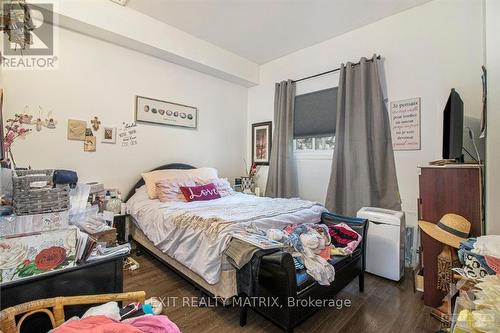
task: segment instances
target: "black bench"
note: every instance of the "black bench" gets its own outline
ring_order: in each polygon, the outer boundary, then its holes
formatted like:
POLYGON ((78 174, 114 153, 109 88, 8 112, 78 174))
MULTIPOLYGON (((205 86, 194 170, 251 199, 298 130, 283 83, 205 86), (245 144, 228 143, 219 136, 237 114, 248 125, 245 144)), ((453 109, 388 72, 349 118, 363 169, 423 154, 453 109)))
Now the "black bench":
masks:
POLYGON ((350 218, 330 213, 323 213, 321 219, 325 225, 345 223, 360 234, 363 238, 361 243, 351 256, 335 256, 329 261, 335 267, 335 279, 330 286, 323 286, 319 284, 310 276, 299 284, 297 282, 296 271, 291 253, 281 251, 262 256, 257 280, 254 287, 255 291, 251 301, 244 302, 246 295, 240 295, 242 304, 240 308, 240 326, 246 325, 248 309, 250 308, 282 328, 287 332, 292 332, 295 327, 317 311, 325 304, 332 300, 334 296, 355 278, 359 278, 359 290, 363 293, 364 285, 365 257, 368 222, 364 219, 350 218), (264 302, 259 305, 259 301, 264 302))

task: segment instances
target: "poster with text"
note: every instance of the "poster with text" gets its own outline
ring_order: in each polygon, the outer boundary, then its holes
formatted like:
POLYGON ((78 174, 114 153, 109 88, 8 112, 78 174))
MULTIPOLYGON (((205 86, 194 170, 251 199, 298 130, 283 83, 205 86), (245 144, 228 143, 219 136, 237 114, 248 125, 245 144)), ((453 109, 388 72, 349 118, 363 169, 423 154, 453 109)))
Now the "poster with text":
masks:
POLYGON ((420 128, 421 98, 413 98, 404 100, 391 102, 390 105, 391 125, 393 149, 396 150, 420 150, 421 148, 420 128))

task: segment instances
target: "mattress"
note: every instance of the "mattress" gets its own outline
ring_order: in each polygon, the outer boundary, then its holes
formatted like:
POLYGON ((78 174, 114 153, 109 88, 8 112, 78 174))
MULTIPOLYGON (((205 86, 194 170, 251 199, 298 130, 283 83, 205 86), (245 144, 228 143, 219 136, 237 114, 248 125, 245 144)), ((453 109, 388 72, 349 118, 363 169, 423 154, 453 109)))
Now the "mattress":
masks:
POLYGON ((209 284, 201 277, 174 259, 165 254, 158 249, 137 226, 135 220, 134 222, 129 224, 128 234, 132 236, 134 240, 140 244, 157 257, 168 264, 207 291, 216 297, 218 297, 227 300, 237 295, 236 270, 229 264, 222 270, 219 282, 215 284, 209 284))

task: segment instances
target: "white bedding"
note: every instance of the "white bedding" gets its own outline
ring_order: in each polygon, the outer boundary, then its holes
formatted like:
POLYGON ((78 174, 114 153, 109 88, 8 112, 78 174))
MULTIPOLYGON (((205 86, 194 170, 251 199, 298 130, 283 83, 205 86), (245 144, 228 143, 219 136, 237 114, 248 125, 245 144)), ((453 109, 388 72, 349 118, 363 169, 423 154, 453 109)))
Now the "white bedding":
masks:
POLYGON ((215 240, 202 230, 194 228, 177 226, 173 222, 174 216, 180 212, 199 211, 203 208, 210 209, 234 204, 235 208, 268 200, 268 199, 240 193, 210 201, 161 203, 158 199, 152 200, 148 198, 145 187, 141 187, 127 203, 127 211, 137 222, 142 231, 153 243, 158 249, 175 259, 200 276, 211 285, 219 282, 224 252, 234 232, 241 231, 252 222, 258 227, 263 229, 276 228, 282 228, 288 224, 315 223, 320 221, 321 213, 327 210, 322 206, 311 202, 308 208, 301 209, 293 213, 277 214, 267 217, 260 217, 256 220, 230 224, 221 229, 215 240))

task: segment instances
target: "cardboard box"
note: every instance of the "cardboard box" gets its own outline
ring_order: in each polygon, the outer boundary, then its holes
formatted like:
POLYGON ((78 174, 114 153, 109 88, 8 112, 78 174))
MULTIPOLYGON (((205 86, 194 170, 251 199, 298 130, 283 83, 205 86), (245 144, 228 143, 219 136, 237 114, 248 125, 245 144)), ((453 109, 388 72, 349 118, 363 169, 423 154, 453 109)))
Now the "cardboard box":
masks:
POLYGON ((33 276, 75 266, 75 261, 77 234, 77 229, 73 227, 65 229, 0 238, 0 284, 33 276))

